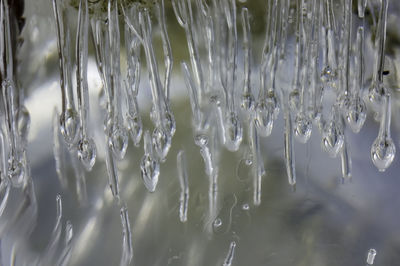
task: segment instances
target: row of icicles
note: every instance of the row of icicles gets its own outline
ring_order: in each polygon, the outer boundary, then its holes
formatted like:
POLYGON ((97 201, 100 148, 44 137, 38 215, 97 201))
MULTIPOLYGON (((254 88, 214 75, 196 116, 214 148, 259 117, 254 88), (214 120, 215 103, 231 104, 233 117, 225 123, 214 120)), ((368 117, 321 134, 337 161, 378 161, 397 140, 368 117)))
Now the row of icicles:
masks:
MULTIPOLYGON (((267 7, 266 36, 257 75, 252 74, 253 65, 251 26, 247 7, 240 11, 243 41, 239 44, 236 1, 172 0, 172 6, 179 24, 184 29, 190 57, 190 65, 182 61, 181 67, 190 100, 195 143, 199 146, 205 165, 205 171, 210 179, 210 190, 217 190, 219 146, 224 145, 229 151, 237 151, 242 143, 244 127, 248 129, 249 164, 253 165, 255 177, 254 204, 260 204, 261 178, 265 173, 260 146, 260 138, 269 136, 281 108, 285 122, 284 144, 287 173, 290 185, 295 185, 296 177, 293 142, 294 138, 303 143, 308 141, 315 125, 322 133, 322 146, 332 157, 341 156, 343 178, 351 177, 351 159, 345 138, 345 125, 349 126, 353 132, 358 133, 366 120, 367 106, 363 98, 365 58, 365 10, 374 8, 372 1, 358 0, 358 16, 353 16, 352 1, 343 1, 343 6, 334 6, 333 0, 281 0, 269 0, 267 7), (281 72, 290 64, 294 65, 291 85, 282 85, 281 72), (326 118, 322 110, 327 110, 324 99, 325 91, 333 91, 336 99, 330 108, 330 115, 326 118), (353 46, 353 19, 357 22, 356 42, 353 46), (238 68, 238 58, 243 55, 243 70, 238 68), (258 98, 254 98, 254 90, 258 86, 258 98), (259 83, 252 80, 255 76, 259 76, 259 83), (288 56, 291 52, 294 63, 288 56)), ((108 1, 107 14, 94 15, 89 19, 87 0, 80 1, 76 42, 76 81, 77 109, 74 99, 70 50, 69 25, 64 25, 65 6, 54 0, 54 9, 57 27, 61 72, 62 108, 60 118, 60 129, 67 145, 76 150, 79 158, 86 170, 90 171, 94 164, 96 156, 96 146, 87 125, 89 105, 87 76, 88 40, 93 40, 98 68, 102 81, 105 98, 106 117, 104 128, 107 145, 106 160, 110 186, 114 196, 119 198, 118 174, 115 160, 123 160, 127 149, 129 134, 135 146, 139 145, 143 134, 144 155, 140 163, 142 177, 146 188, 151 192, 155 191, 160 171, 160 162, 165 162, 176 127, 170 104, 170 85, 173 61, 172 51, 168 35, 163 1, 157 1, 151 9, 138 4, 121 5, 116 1, 108 1), (152 133, 143 130, 137 99, 140 82, 142 64, 140 52, 144 50, 151 89, 152 105, 150 116, 154 129, 152 133), (164 75, 160 74, 158 62, 153 45, 153 29, 152 16, 156 20, 161 36, 164 55, 164 75), (124 76, 120 70, 121 30, 124 29, 124 45, 126 50, 127 70, 124 76), (123 28, 119 25, 122 16, 123 28)), ((390 136, 391 92, 383 86, 384 56, 388 1, 382 0, 380 4, 376 33, 373 76, 368 94, 371 105, 381 117, 379 134, 371 148, 371 158, 376 167, 382 172, 389 167, 395 156, 395 146, 390 136)))
MULTIPOLYGON (((190 101, 194 139, 204 160, 206 174, 209 178, 210 215, 215 216, 215 204, 218 193, 218 162, 222 145, 230 151, 238 151, 247 135, 248 165, 252 165, 254 174, 254 206, 261 203, 261 182, 265 172, 260 141, 271 134, 275 121, 281 108, 285 122, 284 149, 289 184, 294 186, 296 182, 294 139, 306 144, 315 125, 322 134, 322 148, 333 157, 341 156, 343 178, 351 177, 351 158, 345 138, 345 127, 349 126, 353 132, 359 133, 366 119, 368 106, 364 100, 365 30, 369 29, 364 18, 366 8, 374 9, 374 1, 357 0, 357 16, 353 15, 352 0, 342 0, 342 5, 334 6, 334 0, 268 0, 265 41, 259 66, 254 66, 250 14, 246 7, 237 12, 236 0, 172 0, 172 5, 177 21, 184 30, 191 63, 181 62, 181 68, 190 101), (332 106, 326 107, 326 91, 335 94, 332 106), (354 46, 352 30, 354 23, 358 26, 354 46), (242 42, 239 42, 238 26, 242 27, 242 42), (237 66, 243 56, 243 70, 237 66), (292 74, 288 83, 285 71, 292 74), (329 110, 330 114, 327 118, 323 111, 329 110)), ((106 144, 106 163, 111 191, 116 199, 120 198, 117 163, 124 158, 130 137, 135 146, 139 146, 143 135, 144 154, 140 164, 142 178, 148 191, 155 192, 160 172, 160 164, 166 160, 176 128, 174 117, 171 110, 170 93, 173 58, 167 30, 164 1, 158 0, 151 8, 136 4, 125 6, 114 0, 108 0, 106 14, 95 14, 89 19, 89 0, 80 0, 74 58, 71 54, 71 30, 67 18, 67 1, 53 0, 59 54, 62 103, 59 119, 59 129, 68 148, 75 154, 87 171, 91 171, 96 159, 96 146, 89 126, 88 43, 91 39, 95 48, 97 65, 102 81, 106 114, 104 128, 106 144), (153 104, 150 115, 154 128, 152 132, 143 129, 137 100, 142 69, 141 54, 144 50, 153 104), (161 36, 164 58, 164 75, 160 74, 158 62, 153 45, 153 17, 161 36), (126 48, 127 72, 121 73, 120 60, 121 46, 126 48), (120 29, 124 30, 124 44, 121 45, 120 29), (73 84, 74 70, 77 83, 75 92, 73 84)), ((29 114, 24 105, 23 91, 15 80, 9 8, 6 1, 1 0, 0 25, 2 37, 0 45, 1 59, 2 112, 0 136, 0 190, 4 195, 0 204, 0 216, 6 208, 10 186, 23 187, 26 197, 35 209, 35 199, 26 156, 27 137, 29 125, 29 114)), ((379 133, 371 148, 371 160, 380 171, 387 169, 394 160, 396 148, 390 136, 391 104, 390 90, 385 87, 383 81, 388 0, 381 0, 376 22, 373 60, 375 64, 367 98, 372 108, 380 117, 379 133)), ((57 197, 57 219, 53 235, 45 255, 38 260, 67 263, 71 248, 72 224, 66 223, 66 241, 61 258, 55 258, 53 247, 60 244, 61 198, 57 197)), ((182 150, 176 157, 181 188, 180 221, 186 222, 189 193, 185 154, 182 150)), ((128 214, 125 204, 121 204, 121 219, 123 227, 123 250, 121 265, 129 265, 133 255, 128 214)), ((231 265, 236 243, 232 242, 224 265, 231 265)))

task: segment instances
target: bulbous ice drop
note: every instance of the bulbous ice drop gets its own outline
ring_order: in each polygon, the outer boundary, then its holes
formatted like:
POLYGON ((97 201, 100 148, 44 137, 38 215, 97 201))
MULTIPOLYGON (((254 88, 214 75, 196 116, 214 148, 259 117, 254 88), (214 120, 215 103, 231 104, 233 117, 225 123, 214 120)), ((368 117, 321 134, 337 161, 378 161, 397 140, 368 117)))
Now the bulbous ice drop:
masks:
POLYGON ((150 192, 154 192, 158 183, 159 175, 160 172, 159 167, 159 162, 153 159, 152 144, 150 133, 146 130, 144 137, 145 154, 143 156, 140 163, 141 173, 142 178, 145 186, 148 191, 150 192))
POLYGON ((386 170, 390 166, 394 159, 396 151, 396 148, 390 134, 391 112, 391 103, 390 94, 386 93, 383 99, 384 99, 382 107, 382 115, 380 123, 380 127, 378 136, 375 140, 371 148, 371 158, 374 164, 378 169, 378 170, 382 172, 386 170))
POLYGON ((143 130, 143 126, 141 118, 139 114, 129 114, 127 118, 128 128, 131 138, 135 146, 138 147, 141 139, 143 130))
POLYGON ((383 86, 383 84, 372 81, 370 86, 368 90, 368 98, 371 103, 374 103, 380 105, 378 104, 382 102, 383 95, 385 94, 385 90, 383 86))
POLYGON ((344 140, 344 134, 342 126, 340 121, 336 121, 335 116, 324 126, 322 134, 322 146, 325 151, 332 157, 336 157, 337 155, 341 150, 343 146, 344 140))
POLYGON ((295 126, 294 130, 295 136, 298 141, 302 143, 306 143, 309 139, 311 135, 312 131, 312 122, 310 118, 306 115, 304 113, 300 113, 300 114, 296 116, 294 126, 295 126))
POLYGON ((63 112, 60 116, 60 130, 65 140, 68 145, 72 145, 75 143, 80 132, 80 121, 79 116, 75 109, 70 108, 63 112))
POLYGON ((242 125, 236 113, 234 112, 230 112, 227 117, 224 124, 226 137, 225 138, 225 144, 226 148, 230 151, 237 151, 239 148, 242 140, 243 134, 243 130, 242 125))
POLYGON ((374 142, 371 148, 371 158, 374 164, 378 169, 378 170, 382 172, 384 171, 390 166, 394 159, 396 152, 396 148, 394 143, 392 139, 390 138, 382 138, 378 137, 374 142))
POLYGON ((165 108, 164 113, 163 127, 166 129, 166 135, 167 133, 170 137, 174 136, 176 129, 176 122, 174 117, 172 113, 169 109, 170 108, 165 108))
POLYGON ((171 139, 170 135, 166 134, 163 130, 158 127, 154 129, 152 136, 152 142, 154 146, 154 149, 158 156, 161 162, 164 162, 169 151, 171 146, 171 139))
POLYGON ((345 117, 347 122, 351 128, 354 133, 358 133, 361 129, 363 126, 367 116, 367 108, 365 103, 361 98, 357 98, 355 99, 351 99, 349 102, 347 109, 346 115, 345 117))
POLYGON ((271 134, 273 127, 274 120, 277 114, 276 113, 277 105, 276 101, 270 101, 262 100, 257 103, 256 108, 256 114, 255 125, 257 126, 259 135, 265 137, 269 136, 271 134))
POLYGON ((128 134, 125 128, 121 126, 117 123, 113 123, 110 130, 109 131, 109 139, 108 144, 114 155, 118 160, 122 160, 125 156, 128 145, 129 139, 128 134))
POLYGON ((91 138, 82 138, 78 143, 78 157, 79 159, 82 163, 87 171, 91 171, 91 170, 95 163, 96 159, 96 155, 97 151, 95 143, 93 139, 91 138))

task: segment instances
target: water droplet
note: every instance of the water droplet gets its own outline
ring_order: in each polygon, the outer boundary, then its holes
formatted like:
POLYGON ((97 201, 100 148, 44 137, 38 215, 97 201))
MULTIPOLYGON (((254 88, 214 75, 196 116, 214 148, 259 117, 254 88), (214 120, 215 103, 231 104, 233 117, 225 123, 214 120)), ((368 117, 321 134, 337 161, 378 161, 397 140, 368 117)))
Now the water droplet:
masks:
POLYGON ((228 115, 228 116, 225 122, 225 133, 226 137, 225 140, 226 140, 225 144, 226 148, 230 151, 236 151, 239 149, 242 139, 243 129, 239 119, 236 113, 232 112, 228 115))
POLYGON ((157 127, 157 128, 154 129, 152 137, 152 143, 153 141, 154 148, 161 162, 164 162, 171 146, 171 137, 162 130, 157 127))
POLYGON ((145 154, 142 158, 140 165, 141 171, 141 175, 144 182, 144 184, 146 188, 149 192, 154 192, 156 188, 158 182, 159 174, 159 163, 152 158, 149 154, 145 154))
POLYGON ((71 145, 75 143, 79 134, 78 134, 80 130, 80 122, 78 113, 73 109, 67 109, 65 112, 60 115, 60 127, 61 133, 67 143, 67 144, 71 145))
POLYGON ((115 123, 113 123, 109 132, 109 142, 108 144, 112 151, 114 155, 117 159, 122 160, 125 156, 128 145, 129 138, 126 129, 122 127, 115 123))
POLYGON ((214 220, 213 224, 214 228, 219 228, 222 224, 222 220, 219 218, 218 218, 214 220))
POLYGON ((384 171, 390 166, 394 159, 396 151, 396 148, 394 143, 392 139, 383 137, 383 138, 378 136, 378 137, 374 142, 371 148, 371 157, 374 164, 378 169, 378 170, 382 172, 384 171))
POLYGON ((322 135, 322 145, 325 151, 332 157, 336 157, 337 155, 341 150, 343 146, 344 140, 344 134, 342 129, 336 121, 332 120, 326 125, 325 126, 322 135))
POLYGON ((85 139, 81 139, 78 143, 78 157, 88 172, 91 170, 95 163, 96 157, 96 146, 92 138, 83 138, 85 139))
POLYGON ((303 113, 301 113, 296 117, 295 122, 295 128, 294 130, 296 139, 300 142, 302 143, 306 143, 309 139, 311 135, 312 131, 312 122, 310 118, 303 113))
POLYGON ((249 204, 245 203, 247 204, 243 204, 242 207, 242 209, 246 211, 250 209, 249 204))

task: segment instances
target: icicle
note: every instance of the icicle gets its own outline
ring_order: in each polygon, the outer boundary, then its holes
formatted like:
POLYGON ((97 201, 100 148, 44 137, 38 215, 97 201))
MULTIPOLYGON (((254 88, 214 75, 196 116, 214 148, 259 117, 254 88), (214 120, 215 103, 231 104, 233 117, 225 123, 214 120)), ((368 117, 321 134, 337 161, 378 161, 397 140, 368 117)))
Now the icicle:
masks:
POLYGON ((344 134, 344 136, 343 147, 340 155, 341 159, 342 177, 345 179, 347 179, 351 177, 352 175, 352 163, 350 155, 349 146, 349 144, 345 136, 344 134))
POLYGON ((202 128, 202 115, 197 96, 196 90, 187 65, 185 62, 182 62, 181 65, 182 70, 187 90, 188 90, 189 97, 192 111, 193 118, 192 118, 194 126, 196 130, 201 130, 202 128))
POLYGON ((262 136, 265 137, 270 135, 272 131, 274 119, 276 119, 279 112, 279 105, 274 86, 275 71, 277 66, 276 62, 277 44, 278 46, 277 30, 278 26, 277 17, 278 12, 277 7, 278 3, 277 0, 272 0, 273 4, 269 3, 269 9, 270 13, 267 29, 266 39, 264 45, 260 73, 260 89, 256 107, 256 125, 258 129, 258 133, 262 136), (269 76, 268 80, 265 79, 269 76))
POLYGON ((236 242, 234 241, 233 240, 230 244, 229 250, 227 255, 224 261, 223 266, 231 266, 233 261, 234 255, 235 254, 236 242))
POLYGON ((366 261, 368 265, 373 265, 374 263, 374 262, 377 252, 375 249, 370 249, 368 252, 367 257, 367 261, 366 261))
POLYGON ((8 175, 11 180, 13 185, 17 187, 21 187, 25 181, 25 174, 24 170, 25 166, 25 163, 20 145, 21 145, 17 127, 17 124, 15 110, 15 88, 13 82, 9 80, 5 80, 2 82, 3 102, 5 107, 5 111, 7 134, 10 142, 10 153, 8 157, 8 175))
POLYGON ((59 116, 55 107, 53 114, 53 152, 55 160, 55 166, 57 175, 59 180, 61 184, 64 189, 67 185, 67 178, 65 175, 65 155, 64 155, 62 143, 60 139, 59 128, 58 124, 59 120, 59 116))
MULTIPOLYGON (((108 145, 106 148, 106 165, 109 183, 110 188, 113 196, 118 202, 119 200, 119 189, 118 172, 116 164, 111 148, 108 145)), ((108 137, 106 137, 106 140, 108 144, 109 142, 108 137)))
POLYGON ((66 222, 65 231, 65 245, 57 262, 56 265, 63 266, 64 266, 68 265, 71 255, 72 244, 73 232, 73 227, 71 222, 69 221, 66 222))
POLYGON ((244 83, 242 95, 241 108, 247 112, 251 112, 255 106, 255 100, 251 90, 251 69, 252 47, 251 49, 252 42, 251 31, 248 12, 248 8, 243 8, 241 13, 242 19, 243 31, 243 35, 244 69, 244 83))
POLYGON ((284 139, 284 152, 285 156, 286 168, 288 179, 289 184, 293 186, 296 184, 296 180, 295 159, 294 151, 293 138, 293 133, 292 126, 291 115, 289 110, 285 110, 284 113, 285 126, 284 139))
MULTIPOLYGON (((172 113, 169 108, 169 103, 167 102, 161 82, 154 51, 152 44, 152 30, 149 11, 145 9, 139 13, 139 21, 143 47, 145 51, 149 72, 153 103, 151 114, 151 118, 158 131, 153 132, 153 138, 157 147, 159 147, 156 151, 160 159, 163 161, 168 153, 170 147, 170 143, 169 139, 171 139, 176 129, 175 120, 172 113), (162 131, 161 135, 158 133, 162 131)), ((130 23, 128 18, 126 16, 126 23, 130 23)), ((168 42, 165 39, 164 42, 168 42)))
POLYGON ((182 150, 178 152, 177 159, 177 163, 178 175, 181 189, 180 200, 179 215, 181 223, 182 222, 186 222, 187 220, 187 216, 189 197, 189 188, 188 181, 187 166, 185 152, 182 150))
POLYGON ((333 10, 333 0, 325 0, 325 10, 324 14, 325 19, 323 40, 325 43, 323 54, 323 68, 321 76, 322 76, 324 82, 331 83, 336 79, 337 75, 337 61, 335 36, 336 32, 336 22, 333 10))
POLYGON ((292 112, 295 113, 300 109, 300 95, 299 91, 301 86, 300 79, 300 73, 301 63, 302 55, 301 57, 302 49, 301 51, 302 35, 302 17, 301 19, 302 13, 301 0, 297 0, 296 5, 296 40, 295 51, 294 58, 295 56, 294 68, 294 72, 292 85, 292 89, 289 95, 289 106, 292 112))
POLYGON ((120 215, 122 224, 123 231, 123 237, 122 254, 120 264, 120 266, 126 266, 130 265, 130 263, 133 257, 133 252, 131 236, 131 231, 128 213, 127 207, 123 206, 120 211, 120 215))
POLYGON ((384 92, 384 95, 382 107, 382 117, 380 123, 379 133, 373 144, 371 148, 371 157, 374 164, 378 169, 378 170, 382 172, 386 170, 390 166, 394 159, 396 152, 396 148, 394 143, 391 137, 390 131, 391 117, 391 96, 388 92, 384 92))
POLYGON ((51 265, 54 259, 55 254, 57 249, 57 247, 60 241, 62 229, 62 221, 61 223, 62 215, 62 203, 61 196, 57 194, 56 201, 56 209, 57 213, 56 218, 56 222, 49 242, 44 253, 41 264, 44 265, 51 265))
POLYGON ((184 28, 186 36, 188 47, 191 64, 194 78, 196 86, 197 96, 200 104, 202 104, 203 94, 204 94, 203 75, 197 46, 195 44, 194 37, 195 28, 194 28, 192 11, 191 2, 190 0, 172 0, 172 6, 177 19, 179 24, 184 28))
POLYGON ((79 134, 80 125, 79 116, 75 108, 73 97, 73 91, 71 77, 71 68, 69 56, 70 50, 70 40, 68 27, 64 26, 64 15, 63 4, 58 0, 53 0, 53 9, 56 21, 57 37, 60 71, 60 80, 62 100, 62 109, 60 117, 60 128, 65 140, 68 145, 73 145, 76 141, 79 134))
POLYGON ((154 192, 158 183, 159 176, 160 172, 159 166, 160 168, 160 166, 158 161, 154 159, 154 153, 152 145, 152 139, 151 139, 149 131, 146 131, 144 135, 144 154, 141 160, 140 166, 141 170, 141 174, 144 184, 146 188, 149 192, 154 192))
POLYGON ((87 135, 88 127, 89 97, 88 90, 87 72, 88 50, 88 30, 89 24, 88 5, 87 0, 81 0, 80 2, 78 18, 78 25, 76 47, 76 54, 77 68, 76 72, 77 80, 78 109, 80 110, 80 116, 81 126, 80 130, 81 138, 78 143, 78 157, 88 172, 91 170, 95 162, 96 156, 96 146, 93 139, 87 135))
POLYGON ((384 96, 383 77, 384 66, 385 60, 385 52, 386 34, 387 18, 388 4, 389 0, 382 0, 380 9, 378 26, 376 29, 376 45, 377 49, 376 54, 376 58, 374 70, 371 84, 369 90, 369 99, 371 102, 379 105, 382 101, 382 96, 384 96))
POLYGON ((109 64, 104 66, 109 68, 108 72, 110 76, 110 82, 106 89, 108 89, 108 99, 109 108, 106 123, 106 132, 109 141, 108 144, 117 160, 122 160, 125 156, 129 139, 128 134, 123 124, 121 105, 121 100, 122 94, 120 72, 120 37, 118 13, 117 1, 108 0, 108 4, 107 15, 108 31, 106 35, 106 48, 108 41, 109 55, 105 51, 105 56, 109 56, 109 64))
POLYGON ((127 100, 128 109, 127 118, 128 127, 132 141, 137 148, 139 146, 142 135, 143 130, 143 126, 141 118, 138 107, 137 98, 128 87, 128 86, 125 82, 125 91, 127 95, 128 96, 126 100, 127 100))
POLYGON ((165 97, 167 102, 169 102, 170 90, 170 84, 172 68, 173 64, 173 60, 171 47, 167 32, 165 14, 164 0, 160 1, 161 6, 157 4, 156 6, 158 17, 157 15, 158 19, 159 25, 161 29, 161 34, 163 45, 165 69, 164 90, 165 97))
POLYGON ((367 1, 369 0, 357 0, 358 8, 358 15, 360 18, 364 18, 365 14, 365 10, 367 5, 367 1))
MULTIPOLYGON (((298 111, 297 111, 294 123, 294 130, 295 136, 298 141, 302 143, 306 143, 310 137, 312 129, 312 121, 306 113, 307 109, 308 91, 310 85, 309 82, 309 74, 312 64, 311 52, 312 48, 312 33, 312 29, 309 22, 304 22, 304 14, 299 14, 300 18, 300 41, 299 45, 303 48, 303 52, 298 59, 301 64, 298 70, 296 70, 300 72, 297 74, 299 79, 297 82, 298 84, 300 80, 299 104, 298 111)), ((301 6, 300 12, 303 12, 307 8, 303 0, 301 6)), ((293 108, 294 108, 296 104, 292 102, 293 108)), ((292 92, 292 101, 294 101, 293 96, 292 92)))
POLYGON ((357 45, 358 53, 355 59, 356 74, 355 77, 355 88, 351 94, 350 100, 348 104, 346 115, 346 121, 354 133, 358 133, 361 129, 366 119, 367 113, 366 115, 367 108, 365 103, 360 94, 363 88, 364 76, 364 30, 363 26, 359 26, 357 33, 357 45))
POLYGON ((249 126, 250 146, 252 152, 253 164, 252 162, 254 175, 253 197, 253 201, 256 206, 261 205, 261 188, 262 178, 265 174, 264 164, 263 161, 260 149, 260 145, 258 131, 256 126, 255 121, 251 120, 252 121, 249 126))

